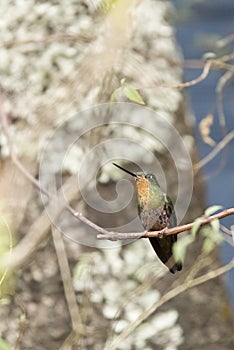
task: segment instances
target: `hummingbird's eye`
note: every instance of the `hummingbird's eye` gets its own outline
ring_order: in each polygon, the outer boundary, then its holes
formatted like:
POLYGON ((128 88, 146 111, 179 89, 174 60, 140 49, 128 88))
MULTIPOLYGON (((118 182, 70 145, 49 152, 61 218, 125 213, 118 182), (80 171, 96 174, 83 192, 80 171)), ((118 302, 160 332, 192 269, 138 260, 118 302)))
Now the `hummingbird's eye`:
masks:
POLYGON ((153 179, 154 176, 152 174, 148 174, 144 176, 146 177, 144 178, 149 179, 153 179))

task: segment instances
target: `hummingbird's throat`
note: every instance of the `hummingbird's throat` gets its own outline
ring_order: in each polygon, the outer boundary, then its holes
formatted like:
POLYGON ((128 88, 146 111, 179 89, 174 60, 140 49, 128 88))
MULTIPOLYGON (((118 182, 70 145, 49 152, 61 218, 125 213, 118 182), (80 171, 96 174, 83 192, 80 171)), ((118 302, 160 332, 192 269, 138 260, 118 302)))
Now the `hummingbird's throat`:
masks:
POLYGON ((136 183, 138 195, 140 197, 141 201, 146 203, 149 198, 149 183, 145 176, 141 176, 136 178, 136 183))

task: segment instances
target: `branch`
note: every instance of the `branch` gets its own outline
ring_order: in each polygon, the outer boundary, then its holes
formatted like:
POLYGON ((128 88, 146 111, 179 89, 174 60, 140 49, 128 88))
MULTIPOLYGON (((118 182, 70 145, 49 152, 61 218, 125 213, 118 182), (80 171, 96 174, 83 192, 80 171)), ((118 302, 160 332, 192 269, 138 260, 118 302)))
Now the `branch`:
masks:
MULTIPOLYGON (((202 65, 198 60, 199 64, 203 66, 203 69, 201 74, 196 78, 190 81, 185 82, 175 85, 160 85, 164 87, 175 88, 184 88, 193 86, 198 84, 206 79, 209 73, 212 68, 226 70, 231 72, 234 73, 234 69, 232 65, 224 63, 232 59, 234 54, 232 53, 233 54, 229 54, 217 59, 213 59, 207 60, 204 64, 202 61, 202 65)), ((192 60, 190 60, 191 64, 192 60)))
POLYGON ((48 35, 41 39, 33 40, 34 39, 24 40, 13 40, 6 42, 1 42, 0 47, 4 47, 8 49, 11 49, 12 47, 21 46, 32 44, 33 44, 38 47, 38 45, 45 45, 56 42, 63 42, 63 41, 67 42, 69 41, 77 43, 87 43, 91 41, 92 40, 92 36, 87 33, 74 34, 72 33, 58 33, 56 34, 48 35))
MULTIPOLYGON (((168 229, 165 229, 161 231, 154 231, 146 232, 146 231, 138 233, 126 233, 112 232, 110 231, 104 234, 99 234, 97 237, 98 239, 117 240, 133 239, 142 238, 159 237, 163 235, 167 235, 178 234, 185 231, 191 230, 195 223, 196 222, 192 222, 187 224, 168 229)), ((205 217, 204 215, 204 217, 200 223, 200 226, 203 226, 209 223, 213 220, 215 219, 219 219, 223 218, 227 216, 234 215, 234 208, 229 208, 217 214, 211 216, 205 217)))
POLYGON ((215 146, 211 152, 197 163, 194 166, 194 168, 196 172, 206 165, 209 162, 223 149, 225 148, 228 143, 232 141, 234 137, 234 130, 233 130, 229 133, 215 146))
POLYGON ((53 241, 57 257, 61 275, 66 299, 71 320, 74 333, 79 333, 80 337, 84 331, 84 327, 82 321, 79 308, 77 302, 75 293, 73 288, 71 272, 70 269, 63 239, 60 232, 55 226, 51 225, 53 241))
POLYGON ((178 84, 179 85, 172 86, 175 88, 183 88, 193 86, 204 80, 205 80, 209 73, 213 62, 213 60, 210 60, 205 62, 202 73, 196 78, 190 81, 178 84))
POLYGON ((11 160, 25 177, 39 190, 46 195, 46 196, 51 197, 51 195, 46 189, 42 188, 40 184, 27 170, 19 160, 16 154, 15 153, 10 133, 9 131, 8 116, 4 109, 3 105, 2 107, 3 102, 1 100, 0 103, 0 121, 2 128, 3 132, 5 135, 7 142, 9 150, 11 160))

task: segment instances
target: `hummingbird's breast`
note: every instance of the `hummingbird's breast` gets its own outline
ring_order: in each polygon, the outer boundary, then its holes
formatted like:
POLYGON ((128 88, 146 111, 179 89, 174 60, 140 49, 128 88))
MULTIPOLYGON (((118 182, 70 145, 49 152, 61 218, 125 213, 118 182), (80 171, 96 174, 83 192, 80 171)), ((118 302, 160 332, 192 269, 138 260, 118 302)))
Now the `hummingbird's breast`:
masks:
POLYGON ((161 207, 156 209, 157 208, 147 210, 143 210, 139 213, 140 219, 144 228, 145 229, 149 231, 152 230, 158 231, 163 229, 169 225, 169 218, 164 208, 161 207))
POLYGON ((142 205, 146 204, 149 198, 149 183, 147 179, 143 176, 140 177, 136 179, 136 184, 137 188, 138 196, 142 205))

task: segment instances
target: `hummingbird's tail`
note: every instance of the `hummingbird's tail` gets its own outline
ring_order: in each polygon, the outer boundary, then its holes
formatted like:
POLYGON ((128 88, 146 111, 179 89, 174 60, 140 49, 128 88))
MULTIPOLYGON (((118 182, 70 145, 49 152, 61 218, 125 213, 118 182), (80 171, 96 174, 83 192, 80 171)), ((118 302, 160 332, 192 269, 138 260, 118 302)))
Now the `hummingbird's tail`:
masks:
POLYGON ((174 267, 169 268, 169 271, 174 274, 175 274, 176 271, 180 271, 182 270, 182 266, 183 266, 181 261, 176 262, 173 266, 174 267))
POLYGON ((168 268, 170 272, 174 274, 177 271, 181 271, 182 269, 182 262, 180 261, 175 261, 174 257, 173 256, 172 247, 175 242, 177 238, 176 235, 170 235, 162 238, 156 237, 149 238, 151 244, 154 250, 159 258, 168 268))

